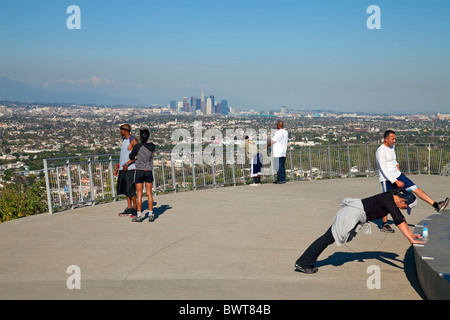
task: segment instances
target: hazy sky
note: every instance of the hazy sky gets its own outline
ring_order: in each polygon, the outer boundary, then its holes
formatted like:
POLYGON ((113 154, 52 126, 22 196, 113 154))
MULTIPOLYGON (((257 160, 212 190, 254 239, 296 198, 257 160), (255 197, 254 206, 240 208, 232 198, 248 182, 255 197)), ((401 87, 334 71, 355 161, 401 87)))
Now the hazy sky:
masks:
POLYGON ((227 99, 232 107, 263 110, 286 106, 290 108, 325 108, 340 111, 423 111, 450 112, 450 1, 438 0, 341 1, 261 0, 70 0, 31 1, 27 0, 2 0, 0 7, 0 76, 34 85, 61 90, 78 89, 129 97, 149 105, 155 103, 167 105, 170 100, 180 100, 185 96, 215 95, 216 99, 227 99), (373 14, 365 12, 370 5, 378 5, 381 13, 381 29, 368 29, 365 22, 373 14), (65 12, 70 5, 79 5, 81 29, 68 29, 66 21, 72 14, 65 12))

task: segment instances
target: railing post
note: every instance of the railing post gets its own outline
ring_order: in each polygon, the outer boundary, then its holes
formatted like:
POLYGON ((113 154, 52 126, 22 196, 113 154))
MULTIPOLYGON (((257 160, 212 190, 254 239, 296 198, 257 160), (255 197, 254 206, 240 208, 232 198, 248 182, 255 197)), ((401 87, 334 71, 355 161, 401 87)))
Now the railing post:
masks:
POLYGON ((367 166, 368 164, 367 168, 368 174, 367 176, 369 177, 371 176, 370 172, 371 174, 370 161, 369 146, 370 145, 366 145, 367 161, 367 166))
POLYGON ((290 167, 291 171, 291 179, 293 182, 294 178, 293 170, 292 157, 292 147, 290 147, 289 150, 290 167))
POLYGON ((349 145, 347 145, 347 149, 348 163, 349 176, 352 177, 351 167, 350 154, 349 145))
POLYGON ((182 168, 183 184, 184 189, 186 186, 185 172, 184 167, 184 156, 181 163, 182 164, 182 168))
POLYGON ((100 181, 102 195, 102 199, 105 199, 104 182, 103 179, 103 175, 102 168, 103 170, 102 162, 99 161, 99 165, 100 181))
POLYGON ((69 197, 70 201, 71 209, 74 209, 73 197, 72 188, 71 172, 70 167, 70 159, 67 159, 67 173, 68 185, 69 197))
POLYGON ((55 168, 56 170, 57 183, 58 193, 59 205, 62 206, 61 190, 60 185, 59 168, 57 167, 55 168))
POLYGON ((428 175, 430 175, 431 159, 431 146, 429 142, 428 147, 428 175))
POLYGON ((204 164, 204 160, 203 155, 201 159, 203 160, 201 162, 202 166, 203 182, 203 187, 206 186, 206 180, 205 173, 204 164))
POLYGON ((216 187, 215 171, 215 169, 214 157, 211 153, 211 165, 212 169, 213 183, 215 189, 216 187))
POLYGON ((409 148, 407 144, 406 147, 406 154, 407 162, 408 174, 411 175, 410 161, 409 156, 409 148))
POLYGON ((232 175, 233 181, 233 186, 236 186, 236 176, 234 162, 234 157, 233 155, 233 160, 231 162, 232 175))
POLYGON ((44 164, 45 178, 46 182, 46 186, 47 200, 49 213, 51 214, 53 213, 52 208, 52 202, 50 186, 49 180, 49 176, 47 159, 45 159, 43 160, 44 164))
POLYGON ((332 178, 332 170, 331 159, 331 155, 330 146, 328 146, 327 149, 328 153, 329 169, 329 174, 331 180, 332 178))
POLYGON ((163 190, 166 191, 165 173, 164 166, 164 161, 161 157, 161 167, 162 171, 163 183, 163 190))
POLYGON ((416 150, 417 166, 418 174, 420 174, 420 168, 419 153, 418 148, 416 145, 416 150))
POLYGON ((89 156, 88 161, 89 178, 90 192, 92 205, 95 205, 94 189, 93 184, 92 164, 92 158, 90 157, 89 156))
POLYGON ((196 182, 195 169, 194 155, 195 154, 191 153, 191 158, 192 174, 193 184, 194 190, 197 190, 196 182))
POLYGON ((322 177, 323 177, 323 173, 321 159, 321 150, 322 149, 318 148, 318 155, 319 171, 319 176, 322 177))
POLYGON ((176 183, 175 171, 172 156, 171 158, 171 165, 172 179, 174 191, 175 194, 177 192, 176 183))
POLYGON ((301 176, 301 180, 304 180, 304 174, 302 160, 302 152, 300 147, 299 153, 300 169, 301 176))
POLYGON ((224 162, 223 152, 222 154, 221 163, 222 163, 223 179, 223 185, 226 186, 226 182, 225 167, 225 162, 224 164, 225 160, 224 162))
POLYGON ((309 146, 308 148, 309 164, 310 176, 310 180, 312 180, 313 179, 312 166, 311 152, 311 148, 309 146))
POLYGON ((116 200, 116 191, 114 181, 114 172, 113 167, 112 156, 109 156, 109 166, 110 172, 111 190, 112 198, 114 199, 114 203, 116 200))

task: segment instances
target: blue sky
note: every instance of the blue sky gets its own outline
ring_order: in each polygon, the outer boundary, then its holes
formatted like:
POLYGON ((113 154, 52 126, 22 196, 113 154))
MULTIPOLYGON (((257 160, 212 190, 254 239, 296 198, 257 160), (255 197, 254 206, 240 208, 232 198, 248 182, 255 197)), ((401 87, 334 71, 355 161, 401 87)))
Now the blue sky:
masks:
POLYGON ((236 108, 266 110, 286 106, 290 108, 324 108, 342 111, 425 111, 450 112, 450 1, 439 0, 381 1, 350 0, 346 1, 257 0, 121 0, 48 0, 43 1, 3 0, 0 6, 0 77, 57 90, 82 89, 138 100, 148 105, 155 103, 166 104, 171 100, 181 100, 183 96, 200 96, 202 90, 208 95, 213 94, 218 99, 228 99, 230 105, 236 108), (81 30, 69 30, 66 25, 68 5, 78 5, 81 10, 81 30), (367 6, 377 4, 381 11, 381 30, 369 30, 365 23, 371 14, 366 13, 367 6))

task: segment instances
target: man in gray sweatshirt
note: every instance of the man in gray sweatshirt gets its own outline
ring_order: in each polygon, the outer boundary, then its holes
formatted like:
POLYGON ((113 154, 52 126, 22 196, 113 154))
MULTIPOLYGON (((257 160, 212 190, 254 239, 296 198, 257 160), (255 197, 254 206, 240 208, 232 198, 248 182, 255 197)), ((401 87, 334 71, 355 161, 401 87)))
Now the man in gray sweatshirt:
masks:
POLYGON ((362 199, 346 198, 342 203, 342 207, 337 213, 332 225, 326 233, 313 242, 297 260, 295 264, 296 270, 306 273, 315 273, 319 270, 314 265, 321 253, 330 245, 335 242, 340 246, 351 240, 361 229, 362 225, 368 225, 368 221, 379 219, 390 213, 396 225, 411 244, 418 243, 426 243, 416 238, 423 238, 419 235, 412 234, 403 215, 399 209, 410 209, 409 205, 415 203, 416 199, 413 193, 399 189, 390 191, 362 199))

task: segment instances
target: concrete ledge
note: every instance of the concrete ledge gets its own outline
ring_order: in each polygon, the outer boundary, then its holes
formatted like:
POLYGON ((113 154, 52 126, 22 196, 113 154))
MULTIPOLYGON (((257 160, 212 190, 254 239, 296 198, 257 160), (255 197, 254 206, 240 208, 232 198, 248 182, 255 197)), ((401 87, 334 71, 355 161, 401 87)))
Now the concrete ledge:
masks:
POLYGON ((448 209, 440 214, 434 214, 422 220, 414 229, 414 233, 421 234, 424 223, 428 224, 429 232, 429 236, 426 245, 414 245, 414 249, 417 274, 421 287, 427 298, 433 300, 450 300, 450 210, 448 209))

